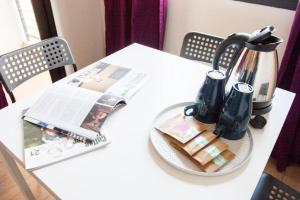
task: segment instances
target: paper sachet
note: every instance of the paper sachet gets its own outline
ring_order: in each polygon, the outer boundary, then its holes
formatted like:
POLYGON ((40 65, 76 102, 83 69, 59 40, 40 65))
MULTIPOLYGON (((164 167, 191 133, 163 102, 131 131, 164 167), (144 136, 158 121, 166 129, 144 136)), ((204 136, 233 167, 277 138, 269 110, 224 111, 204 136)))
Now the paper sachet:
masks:
POLYGON ((200 151, 196 153, 193 157, 196 160, 202 165, 204 165, 206 164, 216 157, 220 154, 227 149, 228 149, 228 145, 220 140, 216 140, 206 147, 200 151))
POLYGON ((235 155, 234 153, 229 150, 226 150, 224 151, 216 157, 210 162, 204 166, 203 167, 202 169, 207 172, 210 173, 215 172, 219 170, 224 166, 230 161, 234 159, 235 155))
POLYGON ((214 133, 207 131, 205 131, 188 142, 184 145, 182 145, 183 150, 187 152, 189 155, 193 155, 199 151, 210 143, 217 137, 214 133))
POLYGON ((206 130, 207 128, 205 125, 197 121, 191 117, 186 117, 181 114, 179 114, 167 120, 155 128, 162 132, 166 134, 171 141, 175 142, 179 142, 180 144, 184 144, 186 143, 198 135, 206 130))
POLYGON ((180 147, 176 144, 172 142, 170 144, 182 153, 188 158, 197 166, 202 170, 206 172, 211 173, 218 171, 223 167, 229 162, 234 159, 235 155, 234 153, 227 149, 220 154, 205 165, 203 165, 197 160, 186 152, 180 147))

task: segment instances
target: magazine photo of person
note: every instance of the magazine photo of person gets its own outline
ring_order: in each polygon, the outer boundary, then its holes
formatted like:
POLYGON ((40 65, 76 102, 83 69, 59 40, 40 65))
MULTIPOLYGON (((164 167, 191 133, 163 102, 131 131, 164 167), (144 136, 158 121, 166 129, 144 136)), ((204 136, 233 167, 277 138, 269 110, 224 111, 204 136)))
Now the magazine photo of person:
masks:
POLYGON ((108 116, 108 112, 105 112, 107 109, 108 108, 99 104, 95 104, 90 111, 86 117, 83 121, 81 125, 82 129, 83 128, 97 132, 99 132, 102 124, 103 124, 107 116, 108 116))

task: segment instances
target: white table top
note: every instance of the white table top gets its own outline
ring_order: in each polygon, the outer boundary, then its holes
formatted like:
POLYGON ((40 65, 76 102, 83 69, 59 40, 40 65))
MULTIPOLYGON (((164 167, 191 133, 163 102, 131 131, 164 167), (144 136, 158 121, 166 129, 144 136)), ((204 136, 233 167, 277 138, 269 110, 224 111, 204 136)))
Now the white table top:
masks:
MULTIPOLYGON (((202 177, 186 174, 168 165, 155 151, 149 140, 149 131, 152 122, 157 113, 166 107, 179 102, 194 100, 195 96, 205 77, 205 72, 209 70, 208 66, 137 44, 134 44, 101 60, 105 62, 141 70, 146 72, 150 75, 150 79, 144 86, 131 100, 126 106, 111 116, 106 123, 112 142, 104 148, 37 170, 33 171, 33 175, 60 198, 65 199, 156 199, 169 199, 178 200, 199 197, 206 199, 250 199, 276 141, 293 100, 295 94, 281 89, 277 89, 273 103, 273 109, 266 115, 268 122, 263 130, 251 129, 254 141, 254 148, 249 162, 237 171, 231 174, 219 177, 202 177)), ((23 140, 21 118, 21 110, 31 105, 38 95, 26 100, 18 102, 0 111, 0 140, 17 159, 23 161, 23 140)), ((61 81, 65 81, 75 75, 71 75, 61 81)))

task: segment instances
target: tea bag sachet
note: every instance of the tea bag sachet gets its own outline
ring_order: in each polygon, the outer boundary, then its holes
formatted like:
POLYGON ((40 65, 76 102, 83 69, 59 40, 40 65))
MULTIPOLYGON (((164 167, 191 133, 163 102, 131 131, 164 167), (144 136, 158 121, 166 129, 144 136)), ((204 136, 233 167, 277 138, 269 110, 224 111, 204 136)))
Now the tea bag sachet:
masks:
POLYGON ((182 153, 188 158, 196 165, 202 170, 209 173, 215 172, 219 170, 223 167, 230 161, 234 159, 235 155, 234 153, 229 150, 226 150, 224 151, 205 165, 201 165, 197 160, 186 152, 180 147, 172 142, 171 141, 171 145, 176 149, 182 153))
POLYGON ((188 154, 191 156, 198 152, 199 151, 213 141, 217 136, 213 133, 208 131, 205 131, 200 134, 185 144, 181 144, 175 143, 177 145, 181 148, 188 154))
POLYGON ((204 147, 210 143, 217 137, 214 133, 207 131, 204 132, 197 136, 182 147, 184 151, 186 151, 189 155, 193 155, 203 148, 204 147))
POLYGON ((201 150, 194 155, 193 158, 197 161, 202 165, 205 165, 220 154, 227 149, 228 149, 228 145, 220 140, 218 139, 214 141, 213 141, 210 145, 201 150))
POLYGON ((184 144, 192 139, 202 132, 206 130, 207 128, 205 125, 197 121, 191 117, 187 117, 181 114, 180 114, 167 120, 163 123, 156 127, 158 130, 166 134, 171 141, 178 144, 184 144))
POLYGON ((234 159, 235 155, 234 153, 229 150, 226 150, 224 151, 216 157, 210 162, 201 168, 204 170, 204 171, 210 173, 215 172, 222 168, 224 166, 230 161, 234 159))

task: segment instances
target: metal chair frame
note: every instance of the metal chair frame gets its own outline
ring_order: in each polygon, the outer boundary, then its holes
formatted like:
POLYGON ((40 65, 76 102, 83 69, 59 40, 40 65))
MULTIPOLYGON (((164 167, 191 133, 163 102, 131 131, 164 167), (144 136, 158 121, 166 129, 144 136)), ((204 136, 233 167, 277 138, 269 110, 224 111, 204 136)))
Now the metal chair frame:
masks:
POLYGON ((290 187, 272 176, 266 173, 263 173, 260 179, 252 196, 251 200, 263 200, 267 199, 274 200, 300 200, 300 193, 290 187))
MULTIPOLYGON (((198 32, 190 32, 185 35, 182 45, 180 55, 182 57, 193 60, 200 61, 211 64, 213 60, 214 56, 215 53, 219 45, 224 39, 220 37, 198 32)), ((237 48, 234 46, 230 46, 223 54, 220 59, 219 64, 220 67, 226 68, 231 64, 232 60, 232 59, 237 51, 237 48)))
POLYGON ((25 47, 0 56, 0 80, 9 96, 10 96, 12 102, 16 102, 13 90, 24 82, 37 75, 43 72, 58 68, 63 67, 67 65, 72 65, 74 70, 77 71, 77 67, 68 44, 64 38, 58 37, 54 37, 42 41, 38 43, 25 47))

